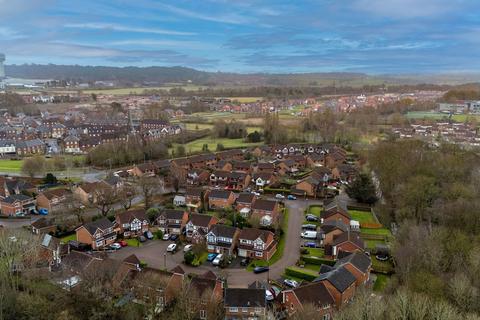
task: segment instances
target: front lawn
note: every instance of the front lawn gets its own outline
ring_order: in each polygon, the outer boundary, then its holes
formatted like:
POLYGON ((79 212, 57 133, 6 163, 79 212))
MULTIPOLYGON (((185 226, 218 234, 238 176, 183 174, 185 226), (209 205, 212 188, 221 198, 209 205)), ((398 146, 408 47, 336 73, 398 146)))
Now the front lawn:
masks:
POLYGON ((284 252, 286 241, 288 225, 289 213, 288 209, 285 209, 283 214, 283 218, 282 227, 283 233, 277 245, 277 249, 275 253, 271 258, 269 261, 270 266, 271 265, 275 263, 282 258, 284 252))
POLYGON ((320 248, 307 248, 308 252, 309 252, 308 256, 316 257, 321 258, 323 258, 325 254, 324 251, 324 249, 320 248))
POLYGON ((375 249, 375 248, 377 244, 381 244, 385 245, 386 244, 385 241, 381 240, 375 240, 365 239, 363 240, 366 246, 366 248, 371 249, 375 249))
POLYGON ((373 286, 373 290, 379 292, 379 291, 383 291, 387 285, 389 280, 390 280, 390 276, 382 274, 376 274, 376 280, 373 286))
POLYGON ((268 261, 264 260, 254 260, 247 266, 246 270, 252 272, 255 267, 260 266, 269 266, 269 265, 268 261))
POLYGON ((124 239, 124 241, 126 241, 128 245, 129 246, 134 247, 138 247, 142 245, 138 239, 134 238, 130 238, 128 239, 124 239))
POLYGON ((320 270, 321 265, 320 267, 320 265, 309 264, 305 264, 304 267, 306 269, 317 272, 317 274, 320 270))
POLYGON ((368 211, 352 210, 348 210, 349 213, 353 221, 354 220, 358 221, 361 223, 376 223, 372 213, 368 211))
POLYGON ((310 205, 308 209, 308 213, 315 215, 315 216, 320 217, 321 212, 322 210, 322 206, 318 205, 310 205))

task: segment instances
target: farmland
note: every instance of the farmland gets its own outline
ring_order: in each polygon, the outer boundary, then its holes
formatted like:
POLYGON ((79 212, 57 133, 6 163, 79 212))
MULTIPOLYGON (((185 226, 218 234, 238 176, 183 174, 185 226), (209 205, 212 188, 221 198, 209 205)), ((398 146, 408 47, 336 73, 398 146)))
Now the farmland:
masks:
MULTIPOLYGON (((205 138, 199 139, 188 143, 184 145, 187 153, 193 153, 201 151, 204 145, 207 144, 209 151, 216 151, 217 145, 222 144, 226 149, 237 148, 242 148, 255 146, 263 144, 262 142, 256 143, 251 143, 245 142, 243 138, 235 139, 221 138, 207 137, 205 138)), ((179 144, 174 144, 174 149, 175 147, 179 144)))
POLYGON ((175 88, 181 88, 187 91, 195 91, 201 88, 207 88, 203 86, 188 85, 186 86, 171 86, 149 87, 136 87, 124 88, 106 89, 102 89, 84 90, 83 93, 88 94, 94 94, 115 95, 143 94, 147 90, 169 90, 175 88))

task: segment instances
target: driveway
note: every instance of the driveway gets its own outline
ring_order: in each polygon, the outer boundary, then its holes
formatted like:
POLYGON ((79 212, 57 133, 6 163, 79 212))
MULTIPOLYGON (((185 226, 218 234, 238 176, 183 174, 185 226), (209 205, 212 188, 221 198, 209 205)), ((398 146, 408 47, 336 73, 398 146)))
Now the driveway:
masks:
POLYGON ((170 270, 179 264, 188 273, 201 274, 209 270, 213 271, 218 274, 221 274, 227 278, 229 287, 246 287, 251 283, 255 281, 265 281, 269 279, 280 279, 284 272, 285 268, 295 264, 300 255, 299 251, 301 242, 300 234, 302 225, 304 220, 304 211, 308 205, 315 204, 321 204, 321 201, 305 200, 295 200, 293 201, 285 201, 285 205, 289 210, 289 218, 284 252, 282 258, 270 267, 270 271, 262 274, 255 274, 239 267, 222 269, 213 266, 208 262, 198 267, 192 267, 182 264, 183 258, 183 253, 182 246, 175 254, 167 253, 166 248, 172 241, 165 241, 157 240, 149 241, 138 247, 126 247, 109 255, 115 259, 123 259, 131 254, 135 254, 142 261, 146 262, 150 267, 170 270))

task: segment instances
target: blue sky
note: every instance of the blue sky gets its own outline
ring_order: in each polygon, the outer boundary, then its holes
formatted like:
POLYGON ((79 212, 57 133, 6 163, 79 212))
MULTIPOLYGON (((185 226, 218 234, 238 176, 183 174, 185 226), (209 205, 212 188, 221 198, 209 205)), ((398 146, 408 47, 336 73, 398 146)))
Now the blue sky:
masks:
POLYGON ((0 0, 0 52, 6 53, 8 64, 37 63, 127 66, 185 66, 203 70, 246 73, 257 72, 363 72, 372 74, 389 73, 480 72, 480 0, 289 0, 198 0, 192 1, 128 0, 0 0))

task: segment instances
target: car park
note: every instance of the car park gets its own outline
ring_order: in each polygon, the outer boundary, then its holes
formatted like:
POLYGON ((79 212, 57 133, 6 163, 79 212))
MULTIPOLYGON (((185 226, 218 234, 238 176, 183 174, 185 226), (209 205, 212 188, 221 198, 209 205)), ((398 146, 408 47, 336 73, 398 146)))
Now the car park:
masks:
POLYGON ((280 199, 285 199, 285 196, 281 194, 277 194, 276 193, 275 198, 280 199))
POLYGON ((188 252, 192 250, 193 246, 192 244, 189 244, 185 246, 183 250, 184 252, 188 252))
POLYGON ((318 221, 318 217, 312 214, 307 214, 306 216, 306 220, 309 221, 313 222, 318 221))
POLYGON ((167 233, 163 235, 162 239, 165 240, 165 241, 170 239, 170 234, 167 233))
POLYGON ((176 251, 177 245, 174 243, 170 244, 169 244, 167 248, 167 252, 171 252, 174 253, 176 251))
POLYGON ((295 288, 299 286, 298 282, 292 279, 285 279, 283 283, 287 286, 293 288, 295 288))
POLYGON ((290 200, 297 200, 297 197, 292 195, 288 195, 287 199, 290 200))
POLYGON ((216 258, 217 254, 215 253, 210 253, 209 255, 208 253, 207 260, 207 261, 211 262, 216 258))
POLYGON ((151 231, 146 231, 145 230, 144 235, 147 239, 152 240, 154 237, 151 231))
POLYGON ((257 266, 259 267, 255 267, 253 271, 255 274, 256 272, 256 274, 265 272, 269 271, 269 267, 265 266, 257 266))
POLYGON ((223 257, 223 254, 219 254, 219 256, 218 254, 212 262, 212 264, 216 266, 220 265, 221 262, 223 257))

